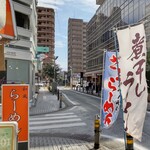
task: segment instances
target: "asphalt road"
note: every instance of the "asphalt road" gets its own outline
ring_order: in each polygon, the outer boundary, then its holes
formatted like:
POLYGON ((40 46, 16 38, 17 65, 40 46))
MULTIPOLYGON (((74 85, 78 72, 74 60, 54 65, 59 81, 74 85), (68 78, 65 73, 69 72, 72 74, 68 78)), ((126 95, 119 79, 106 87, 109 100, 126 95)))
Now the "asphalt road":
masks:
MULTIPOLYGON (((63 91, 71 101, 73 101, 76 105, 73 110, 82 118, 87 125, 86 130, 85 129, 82 131, 81 132, 83 135, 88 133, 89 137, 93 138, 93 129, 94 119, 95 115, 100 113, 100 98, 98 98, 98 97, 85 94, 79 92, 66 90, 67 91, 63 91)), ((119 113, 118 118, 114 125, 111 128, 107 129, 102 129, 102 130, 101 134, 112 137, 118 138, 123 140, 124 138, 123 123, 122 114, 120 110, 120 115, 119 113)), ((150 149, 150 141, 149 143, 150 135, 150 112, 147 112, 144 124, 143 135, 142 140, 141 142, 135 141, 135 144, 138 145, 142 146, 148 149, 150 149)))

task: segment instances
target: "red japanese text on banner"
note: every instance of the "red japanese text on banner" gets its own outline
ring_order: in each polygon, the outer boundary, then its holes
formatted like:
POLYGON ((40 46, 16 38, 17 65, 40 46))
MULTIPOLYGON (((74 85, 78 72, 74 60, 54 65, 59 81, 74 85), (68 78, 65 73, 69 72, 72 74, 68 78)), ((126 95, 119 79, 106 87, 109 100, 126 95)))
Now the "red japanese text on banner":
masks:
POLYGON ((112 125, 113 125, 117 118, 119 113, 120 103, 119 85, 118 74, 119 69, 117 67, 117 62, 116 53, 114 52, 108 52, 108 50, 105 54, 104 65, 103 79, 104 85, 102 92, 102 105, 101 122, 101 126, 104 128, 108 128, 112 125))
POLYGON ((142 136, 142 131, 146 112, 147 104, 147 86, 145 74, 146 68, 146 38, 145 33, 144 26, 145 25, 141 24, 136 26, 117 31, 117 36, 119 44, 119 53, 120 57, 119 64, 121 71, 121 90, 123 101, 124 117, 125 121, 124 126, 127 133, 128 133, 135 138, 139 140, 141 140, 142 136))

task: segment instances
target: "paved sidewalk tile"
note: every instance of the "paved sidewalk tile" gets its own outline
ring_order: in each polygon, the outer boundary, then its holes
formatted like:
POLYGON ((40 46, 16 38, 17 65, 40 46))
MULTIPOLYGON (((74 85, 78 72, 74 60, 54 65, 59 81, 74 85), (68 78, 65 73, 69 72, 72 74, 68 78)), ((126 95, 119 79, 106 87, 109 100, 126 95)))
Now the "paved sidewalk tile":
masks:
MULTIPOLYGON (((38 115, 46 113, 48 113, 60 110, 60 102, 61 101, 57 100, 57 95, 53 95, 53 94, 49 92, 47 88, 43 88, 44 87, 40 88, 40 89, 37 101, 35 106, 32 106, 30 109, 30 115, 38 115)), ((62 103, 62 107, 61 109, 65 107, 65 105, 66 104, 62 103)))
MULTIPOLYGON (((30 138, 30 150, 94 150, 94 142, 89 142, 81 140, 78 140, 70 138, 54 137, 53 137, 42 135, 34 136, 36 135, 31 135, 30 138)), ((125 150, 125 147, 124 142, 119 140, 115 138, 114 139, 105 137, 106 136, 101 136, 100 142, 100 146, 99 150, 125 150)), ((135 146, 134 145, 134 150, 142 150, 143 148, 135 146)))
POLYGON ((66 138, 62 138, 48 137, 31 137, 30 144, 30 150, 36 150, 34 149, 39 150, 88 150, 93 148, 93 144, 91 143, 85 142, 85 141, 70 139, 66 138))

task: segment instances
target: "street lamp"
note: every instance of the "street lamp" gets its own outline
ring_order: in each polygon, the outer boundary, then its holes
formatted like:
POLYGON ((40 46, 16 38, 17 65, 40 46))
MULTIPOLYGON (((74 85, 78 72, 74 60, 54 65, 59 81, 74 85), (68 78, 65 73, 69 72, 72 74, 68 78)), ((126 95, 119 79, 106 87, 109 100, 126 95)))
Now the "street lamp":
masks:
POLYGON ((56 75, 55 70, 55 60, 57 60, 58 56, 55 56, 54 59, 54 83, 55 81, 55 73, 56 75))

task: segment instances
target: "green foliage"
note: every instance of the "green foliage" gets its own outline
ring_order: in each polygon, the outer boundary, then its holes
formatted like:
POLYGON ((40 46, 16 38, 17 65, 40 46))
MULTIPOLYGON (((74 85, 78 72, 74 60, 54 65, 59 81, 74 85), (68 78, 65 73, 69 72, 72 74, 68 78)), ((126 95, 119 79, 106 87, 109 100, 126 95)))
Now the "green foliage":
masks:
POLYGON ((54 67, 50 64, 46 64, 43 68, 42 74, 45 78, 46 75, 49 79, 53 79, 54 77, 54 67))
MULTIPOLYGON (((54 79, 54 65, 50 64, 46 64, 43 68, 43 69, 42 73, 43 77, 48 77, 50 81, 53 79, 54 79)), ((61 70, 57 64, 55 66, 55 76, 56 82, 60 71, 61 70)))

